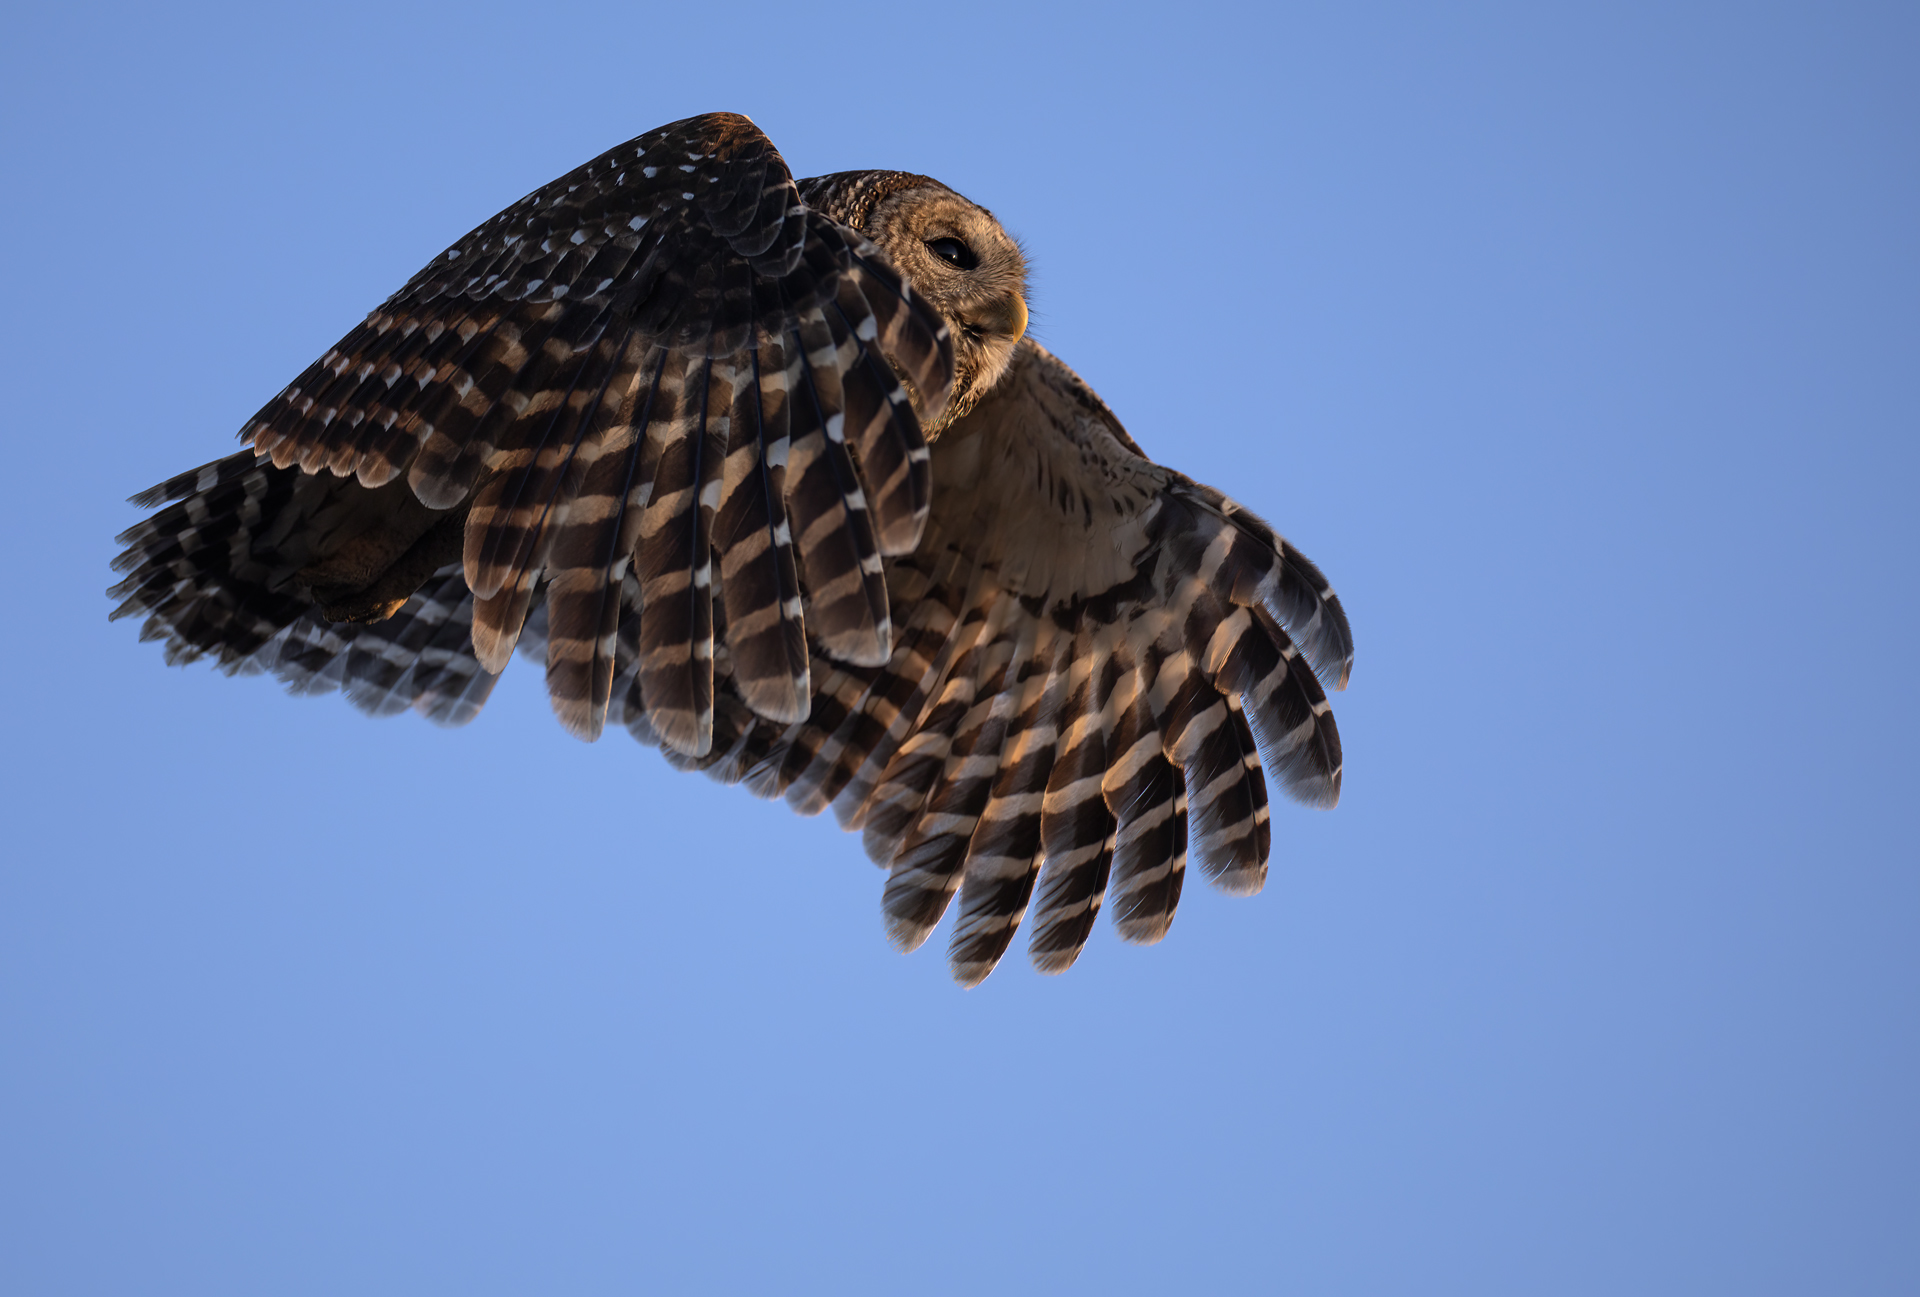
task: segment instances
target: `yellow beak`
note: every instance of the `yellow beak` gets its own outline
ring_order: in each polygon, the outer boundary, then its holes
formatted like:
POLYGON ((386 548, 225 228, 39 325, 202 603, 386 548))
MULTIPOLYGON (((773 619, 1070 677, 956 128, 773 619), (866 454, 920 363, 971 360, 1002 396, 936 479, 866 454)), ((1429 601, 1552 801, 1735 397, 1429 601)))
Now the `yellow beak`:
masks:
POLYGON ((1017 340, 1024 335, 1029 319, 1029 311, 1022 295, 1015 293, 1005 299, 983 305, 965 320, 970 326, 982 332, 1017 340))
POLYGON ((1017 293, 1012 295, 1006 314, 1005 326, 998 332, 1004 332, 1010 339, 1017 340, 1024 335, 1029 321, 1029 312, 1023 296, 1017 293))

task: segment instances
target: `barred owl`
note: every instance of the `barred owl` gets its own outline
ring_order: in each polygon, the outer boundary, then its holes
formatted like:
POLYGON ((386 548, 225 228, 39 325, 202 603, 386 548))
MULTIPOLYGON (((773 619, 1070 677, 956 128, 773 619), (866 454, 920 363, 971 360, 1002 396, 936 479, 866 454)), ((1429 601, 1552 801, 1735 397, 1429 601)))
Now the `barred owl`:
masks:
POLYGON ((549 696, 564 728, 591 741, 611 718, 669 760, 813 814, 830 807, 887 871, 882 913, 895 945, 917 948, 958 897, 949 964, 966 986, 988 975, 1026 920, 1034 964, 1055 973, 1074 963, 1105 900, 1124 939, 1153 943, 1168 931, 1190 857, 1215 886, 1245 894, 1263 886, 1271 837, 1264 768, 1302 803, 1331 807, 1341 789, 1341 746, 1321 682, 1344 688, 1353 661, 1348 621, 1322 573, 1259 520, 1217 492, 1149 460, 1097 395, 1026 333, 1024 255, 989 212, 924 175, 866 170, 796 182, 767 138, 743 116, 711 113, 624 143, 512 205, 446 250, 272 400, 240 433, 248 447, 133 497, 155 513, 120 536, 115 618, 139 614, 172 663, 208 656, 229 673, 273 672, 299 694, 341 690, 359 708, 460 724, 475 716, 515 649, 545 663, 549 696))

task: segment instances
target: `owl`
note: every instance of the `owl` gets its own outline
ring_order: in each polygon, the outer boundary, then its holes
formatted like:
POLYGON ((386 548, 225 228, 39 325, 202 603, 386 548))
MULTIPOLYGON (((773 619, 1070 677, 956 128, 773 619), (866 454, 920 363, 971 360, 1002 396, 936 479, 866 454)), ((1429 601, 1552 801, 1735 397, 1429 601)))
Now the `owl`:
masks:
POLYGON ((229 673, 271 672, 300 694, 340 690, 361 710, 460 724, 475 716, 515 651, 542 663, 560 724, 590 741, 612 720, 669 761, 814 814, 830 808, 887 872, 881 906, 889 939, 915 950, 958 899, 948 959, 963 986, 987 977, 1025 922, 1033 963, 1047 973, 1073 965, 1105 903, 1123 939, 1154 943, 1168 932, 1190 859, 1214 886, 1243 895, 1264 885, 1271 834, 1266 776, 1307 806, 1331 807, 1341 791, 1342 748, 1322 684, 1344 689, 1353 661, 1348 619, 1321 571, 1261 521, 1216 491, 1149 460, 1100 397, 1027 334, 1026 259, 992 214, 923 174, 861 170, 796 182, 768 139, 744 116, 716 113, 677 122, 620 145, 506 208, 439 255, 245 424, 243 449, 133 497, 153 514, 121 535, 114 617, 138 616, 173 664, 208 657, 229 673))

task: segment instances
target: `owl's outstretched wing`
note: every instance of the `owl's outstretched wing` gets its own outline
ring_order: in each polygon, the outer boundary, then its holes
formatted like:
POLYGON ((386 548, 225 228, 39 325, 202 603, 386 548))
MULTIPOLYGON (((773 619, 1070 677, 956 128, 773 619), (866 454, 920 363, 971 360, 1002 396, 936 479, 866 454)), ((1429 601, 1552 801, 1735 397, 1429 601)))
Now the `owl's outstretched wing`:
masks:
MULTIPOLYGON (((1353 661, 1349 624, 1327 581, 1299 552, 1223 495, 1148 461, 1099 399, 1064 365, 1029 340, 1021 343, 1008 377, 934 445, 933 511, 921 547, 886 563, 891 602, 901 613, 891 659, 878 669, 814 658, 812 714, 798 725, 772 725, 723 691, 710 754, 669 759, 814 813, 830 806, 890 873, 883 904, 892 940, 915 949, 959 896, 949 956, 956 980, 973 985, 993 969, 1031 906, 1033 961, 1047 972, 1074 962, 1108 893, 1123 937, 1151 943, 1169 929, 1189 855, 1217 887, 1246 894, 1263 886, 1271 835, 1263 764, 1297 801, 1330 807, 1340 794, 1341 743, 1320 681, 1343 688, 1353 661)), ((658 741, 637 691, 626 692, 625 721, 642 741, 658 741)))
MULTIPOLYGON (((887 595, 897 621, 884 665, 852 665, 813 645, 810 710, 802 722, 767 720, 743 689, 728 591, 714 603, 712 744, 701 754, 664 742, 652 702, 643 574, 627 569, 608 593, 617 603, 608 692, 616 719, 672 761, 815 813, 830 807, 890 872, 884 903, 891 937, 905 949, 919 945, 959 895, 950 959, 956 978, 971 985, 990 973, 1030 909, 1032 959, 1046 972, 1072 965, 1109 893, 1121 935, 1149 943, 1168 931, 1190 856, 1219 887, 1249 893, 1264 883, 1270 836, 1264 767, 1299 801, 1331 806, 1341 787, 1340 741, 1320 681, 1343 687, 1353 659, 1347 620, 1325 579, 1300 553, 1222 495, 1147 460, 1098 398, 1045 350, 1023 341, 1008 376, 932 448, 931 514, 918 549, 883 560, 887 595)), ((474 649, 475 599, 459 554, 422 545, 403 606, 370 624, 332 620, 293 576, 406 488, 275 467, 246 451, 155 488, 174 503, 128 533, 129 606, 151 609, 145 636, 167 639, 170 661, 198 657, 211 644, 228 671, 271 671, 303 694, 337 689, 375 715, 412 708, 446 724, 477 714, 496 676, 474 649)), ((551 661, 557 579, 532 589, 520 651, 551 661)))
POLYGON ((703 754, 711 743, 716 649, 726 651, 734 688, 762 716, 794 722, 808 711, 810 638, 844 662, 887 662, 894 633, 880 557, 914 548, 929 510, 929 453, 916 416, 936 417, 948 398, 954 366, 946 327, 863 236, 802 205, 785 162, 746 117, 713 113, 673 124, 617 147, 512 205, 448 249, 269 403, 241 432, 268 464, 238 455, 156 487, 137 502, 172 505, 125 534, 119 615, 143 613, 177 660, 211 652, 232 669, 280 668, 302 620, 320 640, 388 640, 440 602, 438 574, 456 564, 468 591, 459 605, 480 677, 503 669, 536 602, 545 609, 545 659, 554 707, 569 729, 589 739, 600 731, 611 695, 623 586, 635 585, 648 610, 635 651, 653 728, 675 750, 703 754), (258 501, 295 498, 303 532, 261 535, 258 501))

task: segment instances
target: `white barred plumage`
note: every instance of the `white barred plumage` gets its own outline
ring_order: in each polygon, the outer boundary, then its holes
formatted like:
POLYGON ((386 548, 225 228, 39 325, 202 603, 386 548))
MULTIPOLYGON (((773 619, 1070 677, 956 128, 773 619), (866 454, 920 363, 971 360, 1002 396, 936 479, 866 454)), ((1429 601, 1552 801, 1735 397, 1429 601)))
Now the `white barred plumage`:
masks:
POLYGON ((958 897, 949 955, 955 979, 972 986, 993 970, 1032 907, 1031 958, 1046 973, 1074 963, 1104 902, 1128 941, 1158 941, 1171 923, 1189 859, 1222 890, 1249 894, 1264 885, 1271 836, 1266 774, 1307 805, 1331 806, 1340 795, 1341 746, 1321 683, 1344 688, 1353 658, 1345 613, 1316 567, 1221 494, 1151 462, 1079 377, 1026 336, 1025 259, 992 215, 923 175, 857 171, 795 183, 770 143, 745 117, 710 113, 633 139, 516 203, 442 254, 246 424, 249 448, 134 497, 157 512, 122 535, 115 617, 140 614, 173 663, 210 656, 227 672, 272 671, 300 694, 340 689, 362 710, 461 724, 475 717, 515 649, 544 661, 555 711, 569 731, 592 740, 610 717, 671 761, 815 814, 830 807, 888 873, 882 901, 888 936, 904 950, 920 946, 958 897))

